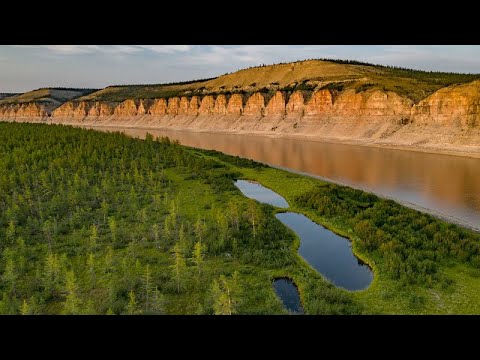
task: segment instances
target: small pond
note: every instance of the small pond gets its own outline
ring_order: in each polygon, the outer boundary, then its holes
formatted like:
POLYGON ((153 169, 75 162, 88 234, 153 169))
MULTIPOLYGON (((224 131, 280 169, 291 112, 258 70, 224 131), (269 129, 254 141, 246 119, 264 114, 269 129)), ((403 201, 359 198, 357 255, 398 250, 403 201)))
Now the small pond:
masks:
POLYGON ((295 314, 303 314, 304 312, 301 303, 297 287, 291 280, 282 278, 274 279, 273 285, 277 296, 281 299, 284 306, 290 313, 295 314))
POLYGON ((281 196, 275 192, 265 187, 258 183, 253 182, 244 180, 238 180, 234 183, 246 197, 254 199, 262 203, 266 203, 277 207, 284 208, 288 208, 288 204, 286 200, 281 196))
POLYGON ((373 274, 369 267, 360 260, 353 254, 350 241, 328 230, 312 221, 307 217, 301 214, 288 212, 276 214, 276 217, 284 224, 297 233, 301 240, 299 251, 300 255, 313 267, 337 286, 342 287, 348 290, 359 290, 367 288, 373 279, 373 274))
MULTIPOLYGON (((350 290, 361 290, 367 288, 373 280, 373 274, 370 268, 353 254, 350 241, 314 222, 304 215, 290 212, 276 214, 277 219, 296 233, 300 239, 299 254, 315 269, 335 285, 350 290)), ((271 190, 257 183, 244 180, 239 180, 234 183, 246 197, 252 198, 260 202, 283 208, 288 208, 288 204, 283 197, 271 190)), ((287 292, 288 280, 277 282, 282 289, 283 293, 287 292)), ((290 288, 295 286, 290 283, 290 288)), ((284 302, 283 296, 279 295, 284 302)), ((280 290, 276 290, 278 295, 280 290)))

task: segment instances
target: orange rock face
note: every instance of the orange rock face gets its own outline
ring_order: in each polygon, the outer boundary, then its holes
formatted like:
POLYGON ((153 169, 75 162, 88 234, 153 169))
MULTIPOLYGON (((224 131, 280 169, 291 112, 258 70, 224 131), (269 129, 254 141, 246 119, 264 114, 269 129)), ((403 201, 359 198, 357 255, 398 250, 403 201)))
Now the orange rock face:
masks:
POLYGON ((139 101, 137 111, 137 115, 143 115, 147 114, 153 102, 152 100, 148 99, 143 100, 143 99, 139 101))
POLYGON ((178 114, 178 112, 180 100, 178 97, 168 98, 168 104, 167 113, 174 116, 178 114))
POLYGON ((239 94, 233 94, 229 99, 226 111, 227 114, 236 115, 242 115, 243 111, 243 96, 239 94))
POLYGON ((199 114, 200 102, 199 97, 197 96, 193 96, 190 101, 189 104, 188 111, 188 115, 191 115, 196 116, 199 114))
POLYGON ((25 104, 17 105, 17 107, 15 113, 16 117, 42 117, 47 116, 47 112, 45 108, 41 105, 37 103, 23 103, 25 104))
POLYGON ((277 91, 273 97, 270 100, 265 110, 265 116, 275 115, 280 116, 284 116, 286 111, 286 101, 285 96, 283 92, 277 91))
POLYGON ((265 103, 265 99, 263 95, 262 94, 257 92, 257 93, 252 94, 248 99, 244 109, 243 114, 249 116, 262 116, 264 115, 265 103))
POLYGON ((56 117, 63 117, 76 116, 75 110, 79 103, 75 103, 70 101, 63 104, 52 112, 52 115, 56 117))
POLYGON ((167 113, 167 103, 166 99, 155 99, 150 107, 148 111, 148 113, 152 115, 159 116, 166 115, 167 113))
POLYGON ((302 92, 300 91, 296 91, 292 93, 286 106, 286 110, 287 114, 295 114, 302 113, 304 110, 304 97, 302 92))
POLYGON ((223 95, 218 95, 216 99, 215 100, 214 110, 213 113, 217 115, 225 115, 227 112, 227 100, 226 96, 222 94, 223 95))
POLYGON ((305 115, 315 115, 328 113, 331 109, 333 105, 334 100, 332 92, 326 89, 314 92, 312 96, 305 106, 305 115))
POLYGON ((332 108, 332 113, 338 116, 351 117, 371 116, 370 117, 382 116, 389 117, 395 116, 398 117, 409 117, 413 103, 410 99, 402 97, 393 92, 386 92, 378 90, 374 90, 357 93, 352 88, 339 95, 332 108))
POLYGON ((214 96, 208 95, 204 97, 203 96, 199 110, 199 114, 202 115, 209 115, 214 113, 215 105, 215 101, 213 97, 214 96))
POLYGON ((187 97, 181 97, 178 110, 178 115, 187 115, 188 113, 189 105, 189 101, 187 97))
POLYGON ((460 85, 455 85, 439 90, 412 108, 412 118, 414 122, 425 124, 431 123, 436 124, 458 126, 473 126, 480 125, 480 80, 471 83, 460 85))
POLYGON ((137 115, 138 110, 138 106, 136 101, 132 99, 127 99, 121 103, 116 107, 114 111, 114 115, 119 116, 133 116, 137 115))

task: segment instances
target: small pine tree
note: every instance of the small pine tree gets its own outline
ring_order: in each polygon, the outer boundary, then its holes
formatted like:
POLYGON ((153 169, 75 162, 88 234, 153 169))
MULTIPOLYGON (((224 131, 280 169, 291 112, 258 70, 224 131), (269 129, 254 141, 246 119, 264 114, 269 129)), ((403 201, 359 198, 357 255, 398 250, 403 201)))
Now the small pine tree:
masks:
POLYGON ((211 288, 211 292, 213 299, 213 310, 216 315, 231 315, 236 313, 240 302, 242 290, 240 285, 238 272, 236 270, 229 280, 225 275, 220 276, 218 280, 214 280, 211 288))
POLYGON ((116 221, 114 217, 109 217, 109 228, 111 236, 112 242, 115 244, 117 240, 117 225, 116 221))
POLYGON ((205 222, 199 216, 196 221, 194 230, 198 242, 202 242, 203 237, 205 236, 206 228, 205 222))
POLYGON ((66 296, 66 300, 64 304, 64 313, 66 314, 75 315, 79 313, 80 305, 80 300, 77 295, 78 291, 78 286, 76 282, 76 278, 73 271, 68 271, 66 274, 66 282, 65 286, 67 295, 66 296))
POLYGON ((165 300, 163 295, 162 295, 158 289, 158 287, 155 287, 154 291, 153 291, 151 303, 150 307, 150 311, 152 311, 156 314, 162 314, 164 310, 164 304, 165 300))
POLYGON ((145 267, 142 277, 142 286, 145 298, 145 311, 148 311, 150 307, 150 303, 152 290, 153 286, 152 281, 151 271, 148 263, 145 267))
POLYGON ((174 247, 174 263, 171 267, 172 271, 172 277, 175 282, 177 286, 177 293, 179 293, 185 286, 186 275, 187 271, 186 262, 184 257, 181 251, 179 244, 177 243, 174 247))
POLYGON ((9 224, 6 230, 6 237, 8 241, 9 239, 12 244, 14 243, 14 242, 16 231, 15 224, 13 220, 10 220, 9 224))
POLYGON ((29 306, 26 300, 27 299, 24 299, 20 310, 21 315, 30 315, 31 313, 30 307, 29 306))
POLYGON ((133 290, 129 292, 129 301, 127 305, 127 314, 130 315, 137 315, 141 313, 138 308, 138 304, 137 303, 135 294, 133 290))
POLYGON ((195 243, 193 253, 192 260, 196 268, 197 277, 198 281, 200 280, 204 262, 205 253, 207 249, 206 246, 199 241, 195 243))

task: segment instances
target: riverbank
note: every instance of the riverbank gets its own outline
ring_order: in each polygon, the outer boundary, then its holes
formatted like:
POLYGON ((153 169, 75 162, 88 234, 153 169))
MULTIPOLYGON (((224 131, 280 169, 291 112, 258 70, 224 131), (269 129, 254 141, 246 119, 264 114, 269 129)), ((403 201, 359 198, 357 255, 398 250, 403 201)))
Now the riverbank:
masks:
POLYGON ((480 313, 480 235, 367 193, 215 152, 185 147, 165 139, 154 140, 150 135, 144 142, 124 135, 66 127, 25 124, 0 124, 0 173, 9 174, 0 178, 0 234, 6 241, 0 265, 9 271, 2 279, 0 313, 69 314, 131 314, 135 313, 202 314, 224 313, 259 314, 286 314, 273 289, 272 279, 289 277, 297 284, 306 314, 399 314, 480 313), (300 239, 274 216, 277 209, 246 198, 234 185, 234 181, 241 178, 254 180, 284 197, 291 211, 303 214, 322 226, 351 241, 354 254, 372 268, 375 274, 372 284, 366 290, 350 292, 331 285, 299 255, 300 239), (223 307, 229 292, 233 307, 223 307), (40 277, 37 269, 46 267, 44 276, 40 277))
MULTIPOLYGON (((369 192, 386 199, 390 199, 410 208, 429 214, 445 221, 450 222, 475 231, 480 232, 480 225, 466 219, 462 219, 453 215, 408 201, 403 199, 398 196, 390 196, 375 190, 371 187, 367 188, 363 186, 358 186, 351 182, 349 183, 322 176, 316 175, 310 172, 293 169, 292 167, 280 166, 269 161, 262 161, 270 166, 306 176, 310 176, 321 180, 345 186, 349 186, 360 190, 369 192)), ((219 134, 211 131, 183 130, 158 129, 151 127, 127 127, 119 126, 115 127, 98 125, 99 126, 85 125, 77 125, 76 126, 107 131, 123 131, 132 136, 137 137, 144 138, 147 132, 162 131, 196 134, 219 134)), ((238 136, 254 136, 259 139, 276 137, 272 135, 255 134, 249 135, 245 133, 238 136)), ((398 150, 414 151, 416 150, 389 147, 384 147, 389 149, 398 150)), ((314 140, 305 137, 305 141, 308 141, 320 143, 320 140, 314 140)), ((381 146, 371 145, 362 145, 368 147, 378 148, 381 146)), ((291 136, 275 136, 286 138, 296 138, 291 136)), ((193 147, 198 146, 198 144, 192 144, 193 147)), ((346 144, 349 145, 360 145, 358 144, 346 144)), ((418 152, 424 152, 419 149, 418 152)), ((442 154, 445 155, 452 155, 450 154, 442 154)), ((220 150, 225 151, 222 149, 215 149, 220 150)), ((187 143, 185 145, 191 145, 187 143)))
MULTIPOLYGON (((100 120, 96 119, 79 121, 68 119, 62 119, 48 120, 49 123, 60 123, 68 125, 84 127, 113 128, 139 129, 169 131, 189 131, 201 133, 258 136, 273 138, 298 139, 309 141, 364 146, 387 149, 409 151, 476 158, 480 158, 480 129, 444 129, 442 133, 433 136, 433 143, 426 140, 433 130, 437 132, 443 129, 437 127, 407 125, 399 129, 393 134, 378 138, 364 137, 352 138, 344 135, 351 126, 342 133, 342 129, 335 131, 332 136, 323 136, 321 127, 309 125, 303 128, 289 129, 285 132, 266 130, 255 130, 255 126, 246 130, 244 126, 240 128, 234 128, 216 127, 212 125, 206 127, 192 126, 193 119, 186 121, 184 125, 177 126, 171 120, 167 125, 162 123, 159 119, 144 120, 142 116, 138 119, 116 119, 100 120)), ((366 127, 365 132, 374 132, 379 125, 371 126, 371 130, 366 127)), ((262 128, 269 127, 263 124, 262 128)))
MULTIPOLYGON (((311 206, 299 204, 299 197, 310 198, 304 194, 312 193, 311 203, 324 197, 313 195, 317 190, 326 187, 321 180, 277 169, 270 168, 262 170, 244 170, 244 178, 257 181, 285 198, 289 204, 289 210, 305 215, 314 221, 341 236, 351 240, 353 253, 374 270, 374 280, 366 290, 350 292, 351 296, 359 302, 366 313, 401 314, 478 314, 480 310, 480 271, 477 266, 442 255, 443 251, 439 248, 434 250, 435 273, 424 273, 418 265, 408 264, 413 259, 423 259, 432 250, 422 249, 424 245, 428 248, 435 243, 435 247, 442 245, 450 235, 445 235, 450 231, 469 234, 475 242, 480 241, 480 236, 446 223, 418 213, 414 210, 405 208, 388 200, 367 200, 372 202, 364 211, 362 202, 352 199, 350 204, 343 205, 343 209, 333 213, 323 213, 311 206), (360 215, 348 215, 345 210, 360 205, 358 209, 369 222, 383 224, 367 209, 390 207, 392 213, 399 211, 405 215, 395 217, 380 215, 385 225, 373 225, 372 229, 362 233, 360 227, 351 222, 360 215), (407 253, 406 257, 395 265, 390 256, 401 248, 405 247, 402 251, 407 253), (365 246, 365 241, 368 236, 381 242, 365 246), (430 233, 431 229, 437 229, 438 234, 430 233), (407 280, 406 273, 410 273, 413 277, 407 280), (416 269, 408 270, 411 265, 416 269), (439 234, 444 231, 448 231, 443 235, 439 234), (397 273, 395 267, 401 270, 397 273)), ((325 196, 332 196, 332 202, 347 202, 352 191, 332 185, 325 190, 325 196)), ((303 303, 305 287, 301 280, 292 275, 300 290, 303 303)), ((354 196, 363 197, 362 192, 354 196)))

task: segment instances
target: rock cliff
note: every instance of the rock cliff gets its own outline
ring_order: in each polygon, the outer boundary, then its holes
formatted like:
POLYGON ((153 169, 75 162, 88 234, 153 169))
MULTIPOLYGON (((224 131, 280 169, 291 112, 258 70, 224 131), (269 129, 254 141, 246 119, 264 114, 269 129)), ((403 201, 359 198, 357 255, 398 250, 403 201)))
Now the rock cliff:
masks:
POLYGON ((480 80, 470 83, 456 86, 452 86, 441 89, 422 101, 412 109, 412 118, 414 122, 421 124, 435 124, 445 126, 457 126, 475 127, 480 125, 480 80))
POLYGON ((257 92, 247 95, 238 93, 230 94, 173 97, 166 99, 128 99, 120 103, 96 101, 68 101, 53 110, 41 103, 5 104, 0 106, 0 119, 18 121, 37 120, 62 123, 79 123, 112 126, 142 126, 229 132, 296 135, 327 140, 337 140, 373 144, 386 144, 410 147, 439 147, 445 144, 459 148, 463 147, 480 153, 480 81, 443 88, 416 104, 409 98, 390 91, 375 89, 360 91, 349 89, 342 91, 324 89, 313 91, 288 91, 257 92))

